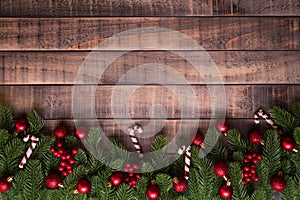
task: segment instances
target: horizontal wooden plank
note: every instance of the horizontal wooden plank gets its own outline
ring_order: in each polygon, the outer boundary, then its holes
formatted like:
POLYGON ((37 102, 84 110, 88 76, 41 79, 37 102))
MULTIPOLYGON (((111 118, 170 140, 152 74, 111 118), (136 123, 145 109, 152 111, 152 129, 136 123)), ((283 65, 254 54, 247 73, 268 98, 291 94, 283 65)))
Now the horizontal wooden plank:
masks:
POLYGON ((82 118, 93 119, 97 118, 106 119, 153 118, 182 119, 207 118, 216 117, 211 114, 215 110, 217 114, 221 109, 226 109, 228 118, 252 118, 255 111, 261 107, 265 109, 275 105, 280 105, 284 106, 289 105, 293 102, 300 99, 300 85, 229 85, 225 86, 226 97, 221 93, 222 85, 208 87, 199 85, 187 86, 168 86, 147 85, 143 86, 98 86, 93 96, 93 87, 85 86, 2 86, 0 92, 0 104, 9 106, 14 108, 15 114, 19 116, 31 109, 36 108, 42 115, 46 119, 82 118), (226 99, 227 105, 223 107, 222 101, 226 99), (212 103, 212 99, 217 102, 214 106, 212 103), (71 97, 74 96, 74 102, 71 97))
MULTIPOLYGON (((300 83, 300 73, 299 69, 300 61, 300 51, 209 51, 208 53, 216 64, 219 71, 219 76, 225 84, 291 84, 300 83)), ((81 65, 85 59, 91 60, 88 56, 90 52, 0 52, 0 84, 74 84, 81 65)), ((175 70, 180 74, 191 84, 206 84, 202 75, 198 73, 192 65, 180 56, 181 51, 176 53, 160 51, 155 52, 151 51, 145 51, 141 52, 130 52, 120 57, 114 61, 102 75, 98 84, 132 84, 141 83, 146 80, 150 73, 155 73, 159 76, 165 78, 172 75, 171 72, 157 70, 154 64, 153 68, 147 71, 142 68, 136 68, 136 67, 149 63, 159 63, 170 67, 175 70), (135 79, 124 79, 120 80, 122 76, 134 69, 136 69, 136 72, 139 76, 135 79)), ((108 54, 112 54, 112 52, 98 52, 99 55, 95 61, 95 65, 108 54)), ((85 79, 90 78, 86 74, 85 79)))
MULTIPOLYGON (((127 130, 128 127, 135 123, 141 124, 144 130, 143 134, 139 136, 139 140, 142 147, 145 152, 151 151, 151 145, 155 136, 162 135, 168 138, 168 141, 171 141, 175 136, 179 137, 182 133, 179 129, 184 130, 184 134, 192 134, 195 129, 205 133, 209 127, 214 128, 215 120, 209 121, 211 120, 153 120, 151 125, 148 120, 140 120, 132 121, 131 123, 123 120, 116 121, 112 120, 101 120, 99 121, 83 120, 78 124, 84 125, 89 128, 96 127, 100 127, 108 138, 115 137, 123 144, 126 146, 129 151, 134 151, 130 138, 128 135, 127 130)), ((247 138, 247 135, 250 130, 255 128, 264 131, 268 128, 272 128, 264 122, 262 122, 258 125, 254 123, 252 119, 228 119, 230 124, 230 128, 234 128, 239 130, 244 138, 247 138)), ((68 129, 70 134, 74 134, 75 124, 73 120, 45 120, 45 130, 47 134, 52 134, 54 129, 60 124, 65 125, 68 129)))
MULTIPOLYGON (((206 50, 300 50, 300 36, 299 25, 300 18, 284 17, 268 17, 262 18, 252 17, 200 18, 191 17, 177 18, 145 18, 141 17, 139 18, 77 18, 73 19, 63 18, 46 19, 44 18, 31 19, 27 18, 4 18, 0 19, 0 50, 91 50, 107 39, 118 33, 138 28, 155 27, 171 29, 185 34, 194 40, 206 50)), ((156 28, 153 34, 146 31, 139 35, 135 34, 123 35, 116 38, 110 43, 113 44, 105 48, 116 50, 122 49, 139 50, 138 44, 145 44, 142 48, 152 49, 156 50, 160 48, 177 50, 189 50, 193 47, 186 42, 175 39, 171 33, 166 31, 158 33, 156 28), (125 45, 120 48, 120 44, 125 45), (135 47, 129 48, 134 44, 135 47)))
POLYGON ((58 1, 44 0, 28 1, 24 3, 8 0, 1 0, 0 15, 2 17, 56 17, 97 16, 199 16, 206 15, 204 16, 220 15, 224 16, 231 15, 239 16, 244 15, 298 15, 300 12, 300 8, 299 1, 295 0, 284 1, 280 0, 265 1, 257 0, 248 1, 246 0, 205 0, 189 1, 167 0, 125 0, 121 1, 117 0, 87 0, 83 1, 71 0, 62 0, 58 1))

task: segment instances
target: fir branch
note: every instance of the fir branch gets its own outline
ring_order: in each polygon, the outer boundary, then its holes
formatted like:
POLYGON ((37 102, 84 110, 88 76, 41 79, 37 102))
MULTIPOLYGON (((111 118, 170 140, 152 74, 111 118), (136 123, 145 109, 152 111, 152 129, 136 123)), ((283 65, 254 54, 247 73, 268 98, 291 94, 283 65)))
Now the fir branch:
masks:
POLYGON ((171 188, 172 190, 172 177, 170 175, 161 173, 156 175, 156 182, 159 187, 160 188, 162 192, 168 192, 171 188))
POLYGON ((277 106, 275 106, 269 110, 271 116, 274 120, 275 123, 279 125, 283 128, 285 132, 290 133, 292 133, 293 130, 295 125, 295 119, 290 113, 283 109, 277 106))
POLYGON ((299 188, 300 190, 299 183, 297 185, 294 180, 290 177, 287 181, 287 185, 285 189, 281 193, 284 200, 299 200, 299 196, 300 197, 298 193, 299 193, 299 188))
POLYGON ((251 200, 261 200, 266 199, 265 195, 265 191, 261 190, 255 190, 251 196, 251 200))
POLYGON ((168 142, 167 138, 161 135, 160 135, 156 137, 155 137, 154 141, 151 147, 152 147, 152 151, 156 151, 160 150, 165 147, 168 143, 168 142))
POLYGON ((136 195, 137 199, 146 199, 146 191, 149 184, 150 179, 148 177, 144 176, 143 175, 141 179, 137 181, 137 188, 135 192, 135 197, 136 195))
POLYGON ((0 153, 4 151, 4 147, 7 143, 13 139, 13 138, 12 134, 9 134, 7 130, 3 129, 0 129, 0 153))
POLYGON ((213 161, 215 162, 226 159, 228 157, 228 153, 227 153, 228 151, 226 147, 220 142, 222 141, 217 141, 217 142, 214 147, 213 147, 208 155, 208 159, 209 158, 213 161))
POLYGON ((205 200, 205 198, 202 198, 202 188, 200 182, 201 181, 202 183, 203 181, 202 179, 200 180, 199 170, 195 168, 190 168, 190 174, 189 172, 190 177, 188 181, 188 187, 186 192, 189 194, 189 199, 193 200, 197 200, 201 199, 205 200))
POLYGON ((234 152, 232 156, 233 160, 233 161, 238 162, 241 164, 243 163, 244 157, 242 152, 238 151, 239 152, 234 152))
MULTIPOLYGON (((154 141, 151 147, 152 147, 151 158, 152 163, 153 167, 157 169, 157 168, 161 168, 163 166, 168 166, 169 160, 166 154, 166 146, 168 143, 168 141, 166 137, 160 135, 160 136, 155 137, 154 141)), ((161 171, 165 171, 168 169, 166 168, 165 168, 161 171)))
POLYGON ((294 138, 296 142, 298 149, 300 148, 300 127, 296 127, 294 130, 294 133, 293 131, 294 138))
POLYGON ((40 138, 39 137, 39 141, 37 143, 36 149, 34 150, 32 156, 30 156, 34 159, 40 159, 42 158, 44 154, 49 154, 50 152, 49 150, 52 144, 52 140, 51 137, 44 136, 40 138))
POLYGON ((74 157, 76 161, 75 163, 75 167, 80 165, 87 166, 88 162, 88 160, 86 152, 81 149, 79 149, 78 152, 74 157))
POLYGON ((189 200, 188 197, 183 196, 180 196, 176 197, 176 200, 189 200))
POLYGON ((128 185, 123 183, 123 184, 119 186, 115 192, 115 194, 114 199, 117 200, 121 200, 125 199, 132 200, 138 200, 134 194, 135 194, 133 190, 133 188, 132 188, 128 185))
POLYGON ((66 149, 70 149, 74 147, 75 146, 76 146, 78 140, 75 136, 69 135, 68 134, 65 138, 65 142, 64 146, 66 149))
POLYGON ((40 132, 44 125, 44 121, 40 115, 39 117, 39 115, 33 108, 31 111, 27 113, 27 120, 30 126, 30 130, 29 133, 35 135, 40 136, 41 134, 40 132))
POLYGON ((91 196, 97 197, 97 199, 112 199, 113 191, 113 189, 107 185, 108 181, 108 177, 112 174, 112 171, 108 168, 104 168, 103 171, 102 169, 98 175, 92 177, 91 182, 92 187, 90 193, 91 196))
POLYGON ((57 167, 58 169, 60 159, 56 157, 51 153, 47 153, 43 154, 43 155, 40 160, 41 160, 42 168, 47 176, 50 171, 57 170, 57 167))
POLYGON ((300 119, 300 102, 296 102, 294 103, 293 103, 292 107, 292 111, 296 118, 300 119))
POLYGON ((244 153, 249 152, 251 152, 253 149, 252 145, 249 142, 242 139, 241 136, 240 132, 236 129, 232 129, 227 132, 227 137, 226 137, 228 144, 228 148, 233 151, 240 151, 244 153))
POLYGON ((233 190, 233 199, 238 200, 248 200, 250 199, 248 195, 247 188, 246 189, 245 185, 241 184, 242 178, 242 171, 241 166, 238 162, 234 162, 229 164, 229 177, 231 178, 233 190))
POLYGON ((141 167, 141 171, 143 172, 143 176, 145 176, 151 178, 153 174, 154 169, 152 165, 148 162, 144 162, 141 167))
POLYGON ((6 106, 0 106, 0 129, 5 129, 9 131, 9 132, 13 132, 14 130, 14 121, 10 108, 6 106))

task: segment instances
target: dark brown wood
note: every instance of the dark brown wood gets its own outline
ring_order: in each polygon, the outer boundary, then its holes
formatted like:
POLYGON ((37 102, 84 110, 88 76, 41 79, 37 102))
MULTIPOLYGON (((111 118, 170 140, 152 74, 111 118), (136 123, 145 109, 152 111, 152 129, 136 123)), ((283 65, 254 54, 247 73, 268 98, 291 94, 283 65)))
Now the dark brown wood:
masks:
POLYGON ((188 1, 166 0, 154 0, 150 1, 144 0, 125 0, 121 1, 117 0, 87 0, 83 1, 73 0, 62 0, 56 1, 46 0, 26 1, 26 3, 22 3, 17 1, 7 0, 1 0, 0 12, 0 16, 4 17, 73 17, 82 16, 80 17, 99 16, 200 16, 204 15, 207 16, 218 15, 222 16, 233 15, 239 16, 248 15, 298 15, 300 12, 299 0, 291 0, 287 1, 277 0, 268 1, 254 0, 196 0, 188 1))
MULTIPOLYGON (((141 138, 139 138, 140 143, 146 153, 151 150, 151 145, 153 141, 155 135, 162 135, 168 138, 168 141, 171 141, 175 136, 179 136, 179 127, 183 127, 187 134, 192 130, 196 128, 201 132, 205 133, 209 127, 214 128, 215 120, 209 121, 211 120, 151 120, 156 124, 165 124, 157 132, 157 128, 149 124, 149 120, 135 120, 131 123, 126 122, 122 123, 122 119, 117 122, 113 120, 105 120, 95 121, 87 120, 83 120, 78 123, 85 126, 89 128, 96 127, 100 127, 108 138, 115 137, 123 144, 126 146, 129 151, 134 151, 130 138, 127 134, 127 128, 132 125, 132 123, 137 123, 142 125, 145 130, 141 138)), ((262 131, 266 130, 266 128, 272 128, 263 121, 258 125, 255 124, 252 119, 228 119, 231 128, 234 128, 240 131, 243 137, 246 138, 249 131, 254 128, 260 129, 262 131)), ((57 126, 61 124, 67 126, 70 134, 73 134, 76 127, 74 121, 65 119, 67 120, 45 120, 45 129, 48 134, 53 134, 52 132, 57 126)))
MULTIPOLYGON (((117 33, 136 28, 145 27, 161 27, 166 28, 184 33, 196 41, 206 50, 300 50, 300 45, 299 18, 266 17, 262 18, 254 17, 247 17, 239 18, 235 17, 217 18, 190 18, 186 17, 182 18, 144 18, 104 18, 46 19, 42 18, 34 19, 8 18, 4 19, 0 19, 0 50, 89 50, 93 49, 101 42, 117 33)), ((169 33, 163 33, 160 37, 148 38, 152 44, 162 44, 162 42, 173 45, 175 49, 191 49, 184 43, 177 44, 170 37, 169 33)), ((119 39, 130 43, 135 41, 128 41, 128 37, 123 37, 119 39)), ((117 40, 113 49, 119 49, 117 40)), ((138 37, 133 40, 139 41, 138 37)))
MULTIPOLYGON (((126 92, 124 97, 119 95, 113 96, 112 93, 118 91, 125 91, 125 89, 132 89, 136 86, 99 86, 96 91, 96 95, 93 96, 90 89, 85 86, 80 86, 82 90, 79 96, 83 97, 82 103, 78 104, 72 111, 72 93, 74 88, 71 86, 2 86, 0 93, 1 104, 9 106, 13 108, 16 115, 20 117, 22 114, 33 108, 37 109, 45 119, 68 119, 73 118, 73 112, 81 114, 79 118, 95 118, 91 113, 96 112, 98 118, 102 119, 127 118, 119 115, 123 113, 127 113, 126 107, 128 107, 130 118, 145 119, 150 119, 150 117, 159 118, 165 117, 169 119, 194 118, 197 116, 197 106, 193 105, 191 99, 195 96, 189 93, 188 86, 167 86, 171 89, 177 88, 176 95, 170 91, 167 87, 149 85, 139 87, 131 94, 126 92), (161 107, 152 108, 152 106, 159 104, 165 109, 165 116, 161 107), (129 100, 128 106, 122 105, 121 102, 127 102, 127 93, 129 100), (179 104, 181 103, 188 108, 186 110, 179 104), (95 107, 90 108, 93 102, 95 102, 95 107), (111 99, 120 100, 120 102, 114 101, 111 99), (180 96, 185 99, 180 101, 180 96), (113 108, 115 109, 113 115, 113 108)), ((227 104, 225 108, 229 118, 252 118, 255 111, 261 107, 267 110, 273 105, 290 106, 293 101, 300 100, 300 85, 230 85, 225 87, 227 104)), ((223 109, 219 105, 212 107, 210 94, 206 86, 196 85, 192 86, 199 105, 200 118, 208 118, 212 117, 212 109, 223 109)), ((217 99, 226 99, 221 94, 217 94, 212 98, 217 99)), ((211 88, 218 89, 222 86, 212 86, 211 88)), ((77 100, 80 97, 76 96, 77 100)))
MULTIPOLYGON (((300 51, 208 51, 209 54, 216 64, 220 72, 220 76, 225 84, 239 84, 243 83, 252 84, 277 84, 282 83, 287 84, 300 83, 300 73, 299 69, 300 55, 300 51)), ((76 79, 77 74, 83 61, 87 58, 89 52, 0 52, 0 84, 7 84, 74 84, 76 79)), ((105 72, 100 80, 99 84, 116 84, 123 75, 134 68, 147 63, 158 63, 171 67, 180 73, 191 84, 205 84, 203 78, 194 68, 194 67, 178 55, 170 52, 156 51, 144 52, 130 52, 119 58, 114 61, 105 72)), ((148 76, 149 72, 139 70, 139 79, 144 79, 148 76)), ((165 73, 164 77, 168 77, 168 73, 157 71, 154 66, 152 71, 158 74, 165 73)), ((99 52, 99 58, 103 58, 105 54, 110 52, 99 52)), ((132 83, 133 80, 126 80, 121 83, 127 84, 132 83)))

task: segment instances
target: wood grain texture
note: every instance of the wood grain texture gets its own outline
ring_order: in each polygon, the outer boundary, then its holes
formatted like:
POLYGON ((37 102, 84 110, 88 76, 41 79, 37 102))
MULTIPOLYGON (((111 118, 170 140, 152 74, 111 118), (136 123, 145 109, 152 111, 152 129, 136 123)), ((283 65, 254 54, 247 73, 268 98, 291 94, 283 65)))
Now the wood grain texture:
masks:
MULTIPOLYGON (((191 86, 195 94, 190 93, 188 86, 170 86, 166 87, 151 85, 139 87, 131 93, 128 89, 131 90, 136 86, 98 86, 94 97, 89 86, 80 86, 81 92, 76 98, 83 97, 79 104, 74 104, 74 110, 72 110, 72 94, 74 87, 70 86, 2 86, 0 93, 1 104, 14 108, 15 115, 19 117, 30 109, 34 108, 46 119, 69 119, 74 117, 73 113, 80 114, 80 118, 95 119, 93 113, 96 112, 96 117, 102 119, 110 119, 121 118, 128 119, 132 118, 141 119, 159 118, 176 119, 181 119, 183 118, 192 119, 198 116, 196 112, 200 111, 200 118, 208 118, 212 117, 212 108, 217 111, 224 108, 219 105, 212 107, 210 92, 206 86, 197 85, 191 86), (193 104, 191 100, 196 94, 196 104, 193 104), (118 91, 123 92, 123 95, 116 95, 118 91), (94 101, 95 107, 90 108, 94 101), (124 113, 129 116, 120 115, 124 113), (176 88, 175 92, 171 90, 176 88)), ((261 107, 267 110, 273 105, 290 106, 293 101, 300 100, 300 85, 229 85, 225 87, 227 104, 224 109, 226 109, 228 118, 252 118, 255 111, 261 107)), ((226 99, 218 94, 211 97, 218 100, 226 99)), ((220 89, 221 86, 211 86, 209 89, 220 89)))
MULTIPOLYGON (((300 83, 300 73, 299 69, 300 61, 300 51, 209 51, 208 53, 216 64, 220 72, 220 76, 225 84, 277 84, 281 83, 286 84, 295 84, 300 83)), ((0 84, 8 85, 21 84, 74 84, 76 79, 77 74, 84 60, 88 56, 89 52, 0 52, 0 80, 0 84)), ((194 68, 190 63, 174 53, 162 51, 145 51, 141 52, 131 52, 124 55, 114 61, 103 74, 98 84, 132 84, 137 80, 125 79, 122 83, 118 82, 122 76, 134 68, 147 63, 157 63, 166 65, 176 70, 191 84, 205 84, 203 78, 194 68)), ((157 71, 154 66, 152 71, 137 70, 139 80, 146 80, 149 73, 155 72, 158 76, 165 77, 172 75, 163 71, 157 71)), ((107 52, 99 52, 99 60, 104 57, 107 52)), ((97 60, 94 64, 97 65, 97 60)))
MULTIPOLYGON (((190 132, 196 127, 201 132, 205 133, 209 127, 213 128, 216 120, 154 120, 152 121, 154 125, 149 125, 149 121, 145 120, 137 120, 133 122, 135 122, 142 125, 144 132, 140 137, 139 140, 142 147, 145 152, 149 152, 151 149, 151 145, 153 141, 155 136, 160 135, 166 136, 169 142, 176 136, 180 136, 180 128, 183 129, 185 134, 190 132), (157 124, 161 125, 158 129, 157 124)), ((98 121, 84 120, 76 123, 78 123, 87 127, 100 127, 108 138, 115 137, 123 144, 126 146, 129 151, 134 151, 130 138, 127 134, 127 128, 133 124, 121 120, 117 121, 111 120, 100 120, 98 121)), ((271 128, 269 125, 262 121, 259 125, 255 124, 252 119, 228 119, 231 128, 238 129, 245 139, 248 133, 251 129, 258 129, 262 131, 266 130, 267 128, 271 128)), ((61 124, 68 127, 69 133, 74 134, 75 124, 73 120, 45 120, 45 129, 48 134, 53 134, 53 130, 59 125, 61 124)))
POLYGON ((204 16, 211 16, 218 15, 222 16, 233 15, 237 16, 250 15, 298 15, 300 12, 300 4, 298 0, 290 0, 286 1, 278 0, 267 1, 255 0, 250 1, 244 0, 191 0, 187 1, 169 0, 154 0, 150 1, 146 0, 86 0, 82 1, 76 0, 60 0, 56 1, 48 0, 32 0, 24 2, 13 0, 1 0, 0 15, 2 17, 67 17, 110 16, 204 16))
MULTIPOLYGON (((193 39, 206 50, 300 50, 300 33, 299 29, 300 23, 300 18, 272 17, 256 18, 258 17, 246 17, 240 18, 232 17, 220 18, 216 17, 212 18, 191 18, 187 17, 181 18, 141 18, 103 18, 47 19, 43 18, 31 19, 12 18, 0 19, 0 50, 89 50, 93 49, 101 42, 117 33, 136 28, 153 27, 159 27, 179 31, 185 34, 193 39)), ((144 42, 146 36, 146 41, 151 41, 151 44, 160 46, 162 42, 174 46, 174 50, 179 49, 191 49, 184 44, 178 44, 174 42, 168 33, 163 33, 155 36, 146 34, 137 36, 134 41, 128 41, 126 36, 119 38, 114 44, 113 49, 119 49, 118 45, 121 41, 130 43, 135 42, 144 42)))

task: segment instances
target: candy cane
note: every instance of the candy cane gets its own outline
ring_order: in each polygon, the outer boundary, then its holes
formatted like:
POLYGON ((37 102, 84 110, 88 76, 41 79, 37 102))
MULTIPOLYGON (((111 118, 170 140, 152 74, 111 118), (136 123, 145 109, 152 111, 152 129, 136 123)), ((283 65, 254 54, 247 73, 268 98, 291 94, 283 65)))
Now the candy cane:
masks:
POLYGON ((254 115, 254 122, 257 124, 259 124, 259 122, 258 118, 261 117, 269 124, 275 129, 278 130, 280 129, 278 127, 272 119, 270 119, 268 115, 261 109, 259 109, 254 115))
POLYGON ((137 153, 138 153, 140 157, 143 157, 142 150, 142 149, 137 138, 135 134, 136 130, 138 133, 142 133, 143 132, 140 126, 139 125, 135 125, 131 127, 128 130, 129 134, 135 149, 137 153))
POLYGON ((185 147, 187 146, 182 145, 184 146, 181 146, 179 150, 178 151, 178 152, 180 155, 183 154, 184 150, 186 154, 185 155, 185 162, 184 173, 184 177, 187 181, 189 178, 189 171, 190 167, 191 153, 191 146, 185 147))
POLYGON ((31 144, 27 150, 26 154, 25 155, 22 159, 22 160, 19 165, 19 168, 23 168, 24 166, 27 162, 31 155, 33 151, 36 147, 36 142, 39 141, 39 138, 38 138, 33 135, 28 135, 23 138, 24 143, 25 142, 29 142, 27 141, 31 140, 31 144))

